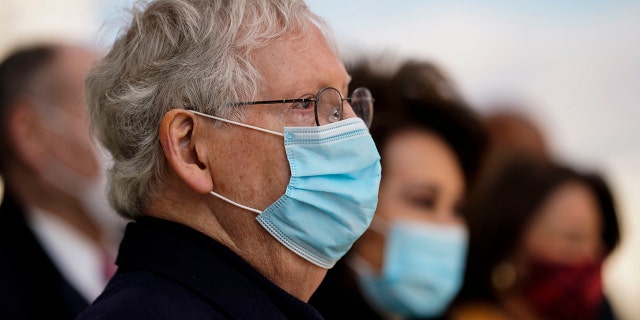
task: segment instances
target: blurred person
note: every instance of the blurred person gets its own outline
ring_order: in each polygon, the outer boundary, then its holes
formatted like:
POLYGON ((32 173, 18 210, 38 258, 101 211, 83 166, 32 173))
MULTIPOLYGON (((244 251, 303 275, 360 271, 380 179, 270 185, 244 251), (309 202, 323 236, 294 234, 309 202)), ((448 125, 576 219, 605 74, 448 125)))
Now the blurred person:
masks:
POLYGON ((453 87, 432 63, 410 60, 402 64, 395 74, 386 76, 377 74, 365 62, 350 69, 353 84, 370 86, 376 99, 376 118, 371 127, 371 133, 380 152, 383 165, 383 178, 380 184, 379 201, 374 220, 370 227, 341 261, 331 270, 310 301, 327 319, 388 319, 437 318, 443 316, 449 304, 460 288, 463 276, 467 243, 467 231, 461 209, 467 191, 472 185, 486 145, 486 133, 477 115, 454 94, 453 87), (444 95, 441 90, 449 87, 444 95))
POLYGON ((411 59, 402 63, 393 77, 394 89, 396 95, 409 100, 426 100, 434 103, 438 101, 454 101, 460 103, 464 103, 463 98, 453 80, 437 65, 428 61, 416 60, 411 59))
POLYGON ((0 143, 0 172, 4 180, 4 195, 0 209, 0 319, 72 319, 100 294, 115 269, 115 252, 124 228, 124 219, 108 218, 116 215, 107 202, 101 158, 91 141, 85 109, 83 89, 85 77, 96 56, 93 51, 70 44, 54 43, 18 48, 0 64, 0 125, 2 132, 0 143))
MULTIPOLYGON (((495 110, 489 112, 482 117, 489 131, 491 144, 491 150, 500 154, 522 153, 541 160, 551 160, 551 156, 544 132, 540 126, 530 117, 522 112, 516 110, 514 104, 496 104, 495 110)), ((502 157, 502 155, 496 155, 496 157, 502 157)))
POLYGON ((349 77, 324 22, 300 0, 203 1, 191 0, 156 0, 134 9, 131 23, 87 77, 87 89, 91 121, 98 138, 112 156, 109 192, 111 202, 121 215, 133 221, 128 224, 117 257, 118 270, 99 298, 77 319, 323 319, 307 302, 326 274, 369 226, 376 208, 380 174, 380 157, 368 130, 373 114, 373 100, 367 88, 357 88, 348 96, 349 77))
POLYGON ((605 180, 597 174, 579 172, 563 165, 519 155, 510 157, 490 178, 483 179, 468 203, 470 238, 470 245, 464 285, 452 308, 452 319, 464 320, 469 319, 616 319, 602 288, 602 265, 619 242, 619 229, 613 196, 605 180))

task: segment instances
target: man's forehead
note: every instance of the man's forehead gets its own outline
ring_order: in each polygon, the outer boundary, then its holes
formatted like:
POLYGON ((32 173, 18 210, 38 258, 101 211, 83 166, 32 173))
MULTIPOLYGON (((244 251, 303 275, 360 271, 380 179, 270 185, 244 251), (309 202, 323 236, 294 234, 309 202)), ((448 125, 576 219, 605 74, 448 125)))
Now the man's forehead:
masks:
POLYGON ((348 75, 342 62, 335 53, 319 30, 314 28, 314 32, 296 37, 285 37, 263 48, 256 50, 252 56, 252 61, 263 77, 265 81, 273 81, 292 86, 299 86, 307 82, 315 81, 320 82, 327 86, 346 86, 350 80, 350 76, 348 75))

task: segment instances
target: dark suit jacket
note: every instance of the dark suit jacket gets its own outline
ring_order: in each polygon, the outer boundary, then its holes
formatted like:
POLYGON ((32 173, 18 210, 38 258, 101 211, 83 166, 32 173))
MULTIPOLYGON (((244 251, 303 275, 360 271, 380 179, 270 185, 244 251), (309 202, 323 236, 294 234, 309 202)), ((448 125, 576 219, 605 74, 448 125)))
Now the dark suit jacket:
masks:
POLYGON ((186 226, 164 220, 147 217, 142 217, 137 222, 128 224, 117 257, 118 271, 108 284, 105 290, 96 300, 78 319, 287 319, 323 319, 314 308, 284 291, 259 273, 251 266, 229 249, 211 238, 186 226))
POLYGON ((11 195, 9 190, 5 190, 4 198, 0 207, 0 319, 72 319, 90 304, 71 286, 54 265, 27 224, 23 211, 11 195))

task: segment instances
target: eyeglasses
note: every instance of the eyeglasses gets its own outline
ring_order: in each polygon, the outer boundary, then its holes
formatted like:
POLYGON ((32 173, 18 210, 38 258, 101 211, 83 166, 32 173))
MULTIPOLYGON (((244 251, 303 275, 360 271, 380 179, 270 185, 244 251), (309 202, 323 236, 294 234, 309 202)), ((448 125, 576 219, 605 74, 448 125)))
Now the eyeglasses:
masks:
POLYGON ((362 87, 355 89, 350 97, 344 98, 338 89, 331 87, 325 87, 318 92, 315 98, 310 98, 288 99, 230 103, 234 106, 269 104, 299 104, 300 108, 308 109, 313 102, 316 125, 319 126, 343 120, 344 101, 350 103, 351 107, 357 116, 363 120, 369 128, 373 117, 373 104, 374 100, 370 91, 366 88, 362 87))

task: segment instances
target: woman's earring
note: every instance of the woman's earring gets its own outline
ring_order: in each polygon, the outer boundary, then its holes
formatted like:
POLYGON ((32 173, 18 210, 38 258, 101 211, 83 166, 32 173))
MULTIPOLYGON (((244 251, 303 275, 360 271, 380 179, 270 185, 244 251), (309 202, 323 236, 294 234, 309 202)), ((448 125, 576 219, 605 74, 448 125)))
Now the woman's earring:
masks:
POLYGON ((501 262, 492 270, 491 277, 491 282, 493 287, 497 292, 501 292, 506 291, 513 287, 517 279, 517 272, 515 267, 512 263, 508 262, 501 262))

